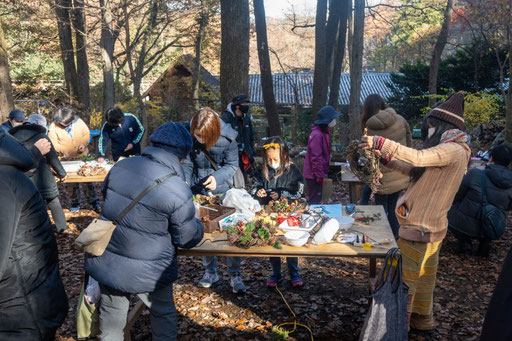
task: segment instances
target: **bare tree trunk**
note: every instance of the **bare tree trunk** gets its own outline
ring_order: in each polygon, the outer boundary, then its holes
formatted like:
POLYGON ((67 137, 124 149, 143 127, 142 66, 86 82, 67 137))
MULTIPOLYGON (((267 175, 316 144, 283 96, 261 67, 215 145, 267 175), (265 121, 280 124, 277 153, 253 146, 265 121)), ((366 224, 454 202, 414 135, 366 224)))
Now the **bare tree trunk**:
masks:
POLYGON ((103 103, 103 108, 104 112, 109 108, 115 106, 115 101, 113 63, 114 46, 115 42, 112 27, 112 23, 113 19, 111 9, 111 0, 99 0, 101 8, 102 21, 101 40, 100 44, 103 63, 104 92, 103 103))
POLYGON ((14 109, 14 104, 11 81, 9 72, 10 72, 8 61, 7 44, 5 39, 1 21, 0 22, 0 118, 3 123, 7 118, 10 111, 14 109))
POLYGON ((349 109, 350 131, 350 135, 351 139, 357 139, 361 136, 360 125, 360 118, 361 104, 360 99, 362 78, 364 35, 365 0, 355 0, 354 17, 353 45, 352 50, 352 56, 350 66, 350 102, 349 109))
POLYGON ((197 31, 195 46, 195 55, 193 75, 193 82, 192 87, 193 91, 192 96, 195 111, 200 109, 200 100, 199 102, 200 94, 200 87, 201 65, 201 61, 202 41, 203 43, 205 29, 208 23, 209 17, 207 10, 203 8, 200 15, 198 33, 197 31))
POLYGON ((317 118, 317 113, 319 109, 325 105, 327 98, 327 76, 326 53, 327 53, 326 30, 327 0, 317 0, 317 5, 315 27, 315 63, 313 89, 312 112, 313 121, 317 118))
POLYGON ((248 0, 221 0, 221 51, 220 82, 221 102, 222 108, 226 106, 236 94, 244 93, 248 95, 249 85, 249 35, 250 31, 249 10, 248 0))
POLYGON ((326 28, 326 56, 327 78, 327 84, 330 84, 332 80, 333 63, 335 47, 337 39, 337 35, 339 30, 340 19, 342 7, 342 0, 329 0, 329 6, 327 23, 326 28))
POLYGON ((90 106, 89 68, 87 55, 86 42, 86 25, 84 11, 84 0, 74 0, 73 17, 73 23, 75 31, 76 51, 76 58, 78 94, 78 99, 81 105, 82 113, 83 113, 82 117, 88 124, 90 118, 88 113, 90 106))
POLYGON ((337 110, 338 104, 339 92, 340 80, 343 62, 345 55, 346 44, 348 12, 351 10, 351 1, 345 0, 340 0, 342 5, 340 16, 340 23, 338 29, 338 34, 334 56, 333 65, 333 69, 330 90, 329 99, 328 104, 336 108, 337 110))
POLYGON ((429 81, 429 106, 432 107, 436 102, 436 98, 433 96, 437 94, 437 82, 438 78, 439 66, 442 54, 448 39, 451 22, 452 15, 453 11, 453 0, 447 0, 447 4, 444 12, 444 16, 442 28, 437 39, 432 57, 430 64, 429 81))
POLYGON ((72 38, 71 21, 70 11, 72 7, 71 0, 55 0, 55 9, 57 20, 60 45, 62 61, 63 61, 64 73, 66 85, 66 89, 72 101, 78 97, 78 82, 74 56, 74 50, 72 38))
POLYGON ((348 48, 348 52, 349 64, 352 64, 352 54, 353 44, 354 24, 354 19, 353 0, 348 0, 349 2, 349 9, 347 23, 348 35, 347 33, 348 48))
POLYGON ((261 76, 261 84, 266 113, 268 124, 268 129, 270 136, 277 136, 281 135, 281 130, 276 102, 273 87, 273 81, 269 53, 267 35, 266 21, 264 4, 263 0, 254 0, 254 12, 257 37, 257 44, 259 61, 261 76))

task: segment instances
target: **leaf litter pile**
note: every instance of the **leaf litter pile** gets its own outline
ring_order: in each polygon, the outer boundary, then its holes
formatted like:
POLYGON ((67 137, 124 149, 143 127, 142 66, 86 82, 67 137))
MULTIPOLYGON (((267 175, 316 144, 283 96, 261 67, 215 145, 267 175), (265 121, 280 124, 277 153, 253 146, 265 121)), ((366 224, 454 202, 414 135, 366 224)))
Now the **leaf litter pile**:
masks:
MULTIPOLYGON (((200 257, 179 257, 179 279, 174 284, 174 294, 178 317, 178 340, 273 340, 272 330, 281 323, 293 320, 290 313, 275 290, 266 288, 266 280, 270 273, 268 258, 243 258, 242 265, 243 278, 248 288, 247 295, 232 294, 224 258, 220 257, 218 264, 220 281, 209 289, 201 289, 194 286, 202 278, 203 270, 200 257)), ((285 264, 286 258, 282 258, 283 280, 280 289, 297 316, 299 322, 308 325, 312 330, 316 340, 357 340, 368 308, 368 261, 360 258, 299 258, 300 272, 305 283, 302 289, 291 288, 285 264)), ((434 314, 438 324, 432 333, 410 332, 410 340, 424 341, 428 340, 465 341, 478 340, 486 310, 508 249, 512 244, 512 231, 508 228, 506 234, 493 244, 491 256, 487 259, 467 254, 455 254, 455 238, 449 233, 441 250, 436 290, 434 297, 434 314)), ((57 341, 76 341, 75 311, 83 274, 83 253, 75 247, 74 240, 79 233, 97 214, 88 206, 76 213, 69 213, 70 202, 62 195, 63 204, 70 231, 57 236, 59 249, 60 267, 70 306, 65 322, 58 331, 57 341)), ((131 330, 132 340, 143 341, 151 340, 149 311, 146 310, 131 330)), ((335 181, 333 202, 348 202, 348 186, 335 181)), ((310 340, 308 332, 299 328, 295 333, 290 334, 288 340, 310 340)), ((512 226, 512 220, 509 215, 507 226, 512 226)), ((61 193, 65 190, 59 184, 61 193)), ((132 298, 132 307, 136 301, 132 298)))

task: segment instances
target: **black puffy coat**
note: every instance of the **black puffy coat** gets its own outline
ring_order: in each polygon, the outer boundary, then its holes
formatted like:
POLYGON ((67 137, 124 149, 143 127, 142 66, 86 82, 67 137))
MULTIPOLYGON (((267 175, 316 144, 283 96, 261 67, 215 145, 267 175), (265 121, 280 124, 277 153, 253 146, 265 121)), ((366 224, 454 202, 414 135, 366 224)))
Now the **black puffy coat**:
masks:
POLYGON ((102 218, 113 221, 131 202, 139 194, 156 180, 170 173, 177 175, 167 179, 151 190, 120 222, 117 226, 103 255, 98 257, 87 256, 85 263, 86 271, 99 282, 120 291, 131 293, 144 293, 151 292, 176 280, 178 275, 177 247, 186 248, 194 247, 203 237, 202 223, 196 218, 192 194, 185 181, 178 157, 162 148, 150 146, 143 151, 142 156, 125 159, 117 163, 110 171, 104 183, 105 202, 102 208, 102 218))
MULTIPOLYGON (((54 176, 49 168, 50 165, 60 179, 66 176, 66 172, 59 160, 58 154, 52 145, 49 153, 40 161, 35 169, 30 170, 27 174, 39 190, 44 199, 49 200, 53 199, 59 195, 59 193, 54 176)), ((36 124, 25 123, 10 130, 9 134, 13 135, 17 140, 30 150, 38 140, 44 138, 49 141, 46 135, 46 128, 36 124)))
POLYGON ((289 172, 284 171, 282 175, 276 178, 277 171, 270 167, 268 167, 268 173, 269 181, 264 177, 261 170, 256 173, 253 179, 253 184, 250 193, 262 204, 267 204, 271 200, 269 196, 261 198, 256 195, 259 189, 270 190, 266 193, 274 192, 278 193, 280 197, 283 196, 292 199, 298 199, 304 195, 304 178, 298 167, 291 163, 289 172))
MULTIPOLYGON (((480 238, 484 237, 478 217, 482 203, 481 170, 477 169, 471 169, 464 177, 453 204, 448 214, 449 228, 472 238, 480 238)), ((487 184, 487 198, 489 203, 505 211, 512 210, 512 171, 503 166, 493 164, 486 166, 487 184)))
POLYGON ((255 154, 254 143, 254 137, 252 121, 250 114, 245 114, 241 117, 237 116, 233 111, 231 102, 229 103, 226 110, 221 117, 224 122, 230 124, 232 128, 236 130, 238 134, 237 139, 238 149, 241 153, 243 151, 248 153, 249 157, 253 158, 255 154))
POLYGON ((54 332, 63 322, 68 310, 67 298, 59 271, 57 244, 52 229, 46 206, 38 190, 24 173, 33 167, 34 161, 29 152, 11 136, 1 131, 0 136, 0 293, 0 341, 17 340, 53 340, 54 332))
MULTIPOLYGON (((218 141, 210 149, 209 154, 216 163, 219 168, 216 172, 202 151, 193 150, 187 157, 182 164, 186 179, 192 187, 204 181, 207 176, 214 175, 217 185, 217 189, 211 192, 214 194, 225 194, 229 189, 227 181, 233 182, 233 177, 239 166, 238 149, 236 140, 237 132, 227 124, 221 120, 221 135, 218 141)), ((185 126, 190 130, 190 123, 186 123, 185 126)), ((204 188, 200 194, 206 194, 204 188)))

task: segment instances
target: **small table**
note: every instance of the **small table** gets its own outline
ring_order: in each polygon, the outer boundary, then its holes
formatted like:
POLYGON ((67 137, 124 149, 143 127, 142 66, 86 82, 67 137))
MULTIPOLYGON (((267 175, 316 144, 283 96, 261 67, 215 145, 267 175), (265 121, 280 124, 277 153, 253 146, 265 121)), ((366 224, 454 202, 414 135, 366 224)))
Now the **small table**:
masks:
POLYGON ((347 182, 349 185, 349 199, 351 203, 358 204, 362 197, 362 192, 365 185, 365 184, 360 181, 353 173, 353 172, 348 169, 347 168, 343 174, 342 172, 341 178, 342 182, 347 182))
POLYGON ((85 183, 98 182, 102 182, 105 180, 107 173, 103 174, 104 175, 88 176, 81 176, 76 173, 68 173, 66 179, 63 183, 85 183))

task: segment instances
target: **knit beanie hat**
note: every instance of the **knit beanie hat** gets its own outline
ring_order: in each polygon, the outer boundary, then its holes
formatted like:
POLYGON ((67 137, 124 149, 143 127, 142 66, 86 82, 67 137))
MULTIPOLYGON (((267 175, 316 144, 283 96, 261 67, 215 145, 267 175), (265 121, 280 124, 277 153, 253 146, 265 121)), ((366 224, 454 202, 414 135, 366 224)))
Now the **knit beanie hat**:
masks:
POLYGON ((150 140, 154 146, 162 148, 172 152, 181 159, 185 158, 192 150, 193 140, 188 130, 181 123, 167 122, 157 128, 150 137, 150 140))
POLYGON ((454 93, 443 103, 431 110, 428 115, 429 116, 435 117, 452 124, 456 126, 460 129, 464 129, 464 95, 461 93, 454 93))

